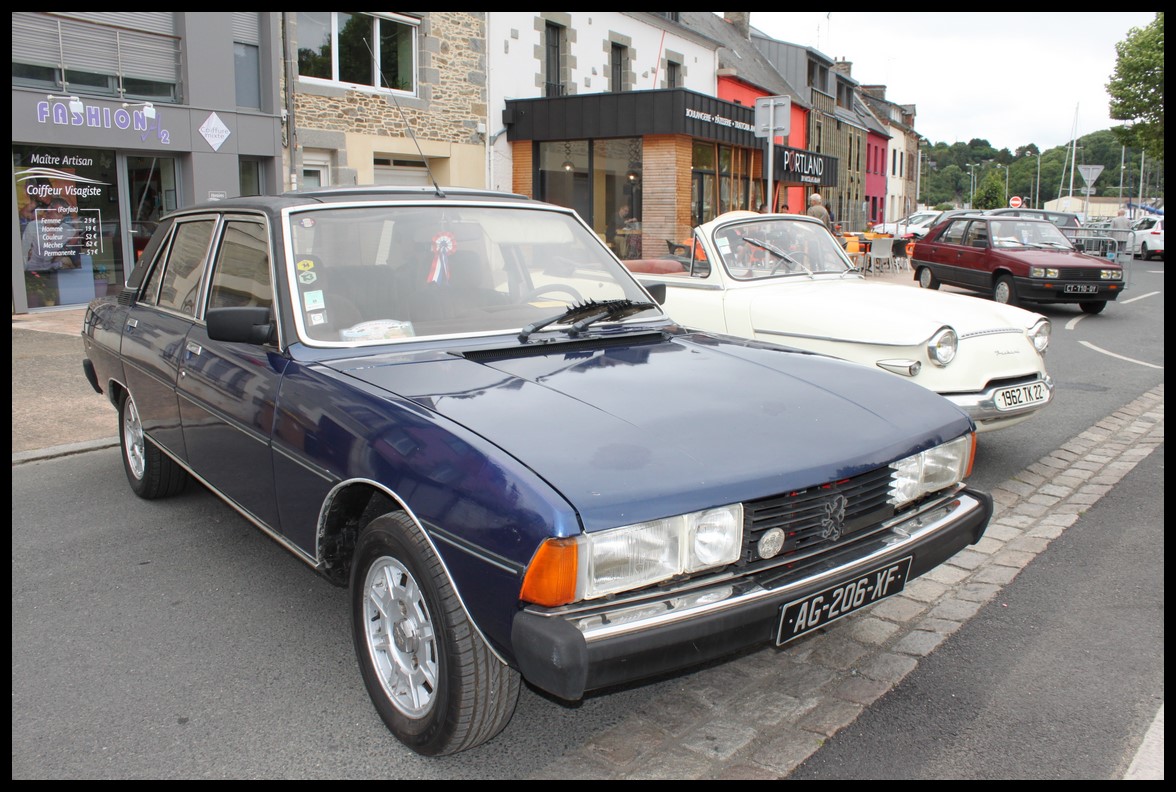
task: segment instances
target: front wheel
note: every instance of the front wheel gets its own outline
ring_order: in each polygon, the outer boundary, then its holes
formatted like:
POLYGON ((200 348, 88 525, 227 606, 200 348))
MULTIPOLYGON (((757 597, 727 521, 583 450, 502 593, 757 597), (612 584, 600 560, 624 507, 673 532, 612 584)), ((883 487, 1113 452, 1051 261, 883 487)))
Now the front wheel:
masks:
POLYGON ((374 705, 389 730, 410 749, 427 756, 446 755, 475 747, 495 737, 512 718, 520 689, 519 674, 502 663, 491 651, 469 619, 443 567, 418 525, 398 511, 373 520, 359 537, 354 554, 350 586, 354 645, 365 686, 374 705))
POLYGON ((1151 254, 1149 251, 1146 243, 1141 243, 1140 252, 1140 258, 1145 261, 1151 260, 1151 254))
POLYGON ((993 298, 995 302, 1015 306, 1019 303, 1018 302, 1013 281, 1010 276, 1005 275, 998 278, 993 289, 993 298))
POLYGON ((119 405, 119 426, 120 444, 125 472, 132 491, 142 499, 155 499, 175 495, 183 490, 187 481, 187 474, 178 464, 159 449, 146 437, 134 399, 129 392, 123 395, 119 405))
POLYGON ((1091 301, 1079 303, 1082 312, 1087 314, 1094 315, 1101 313, 1107 305, 1106 301, 1091 301))
POLYGON ((929 267, 921 267, 919 270, 919 283, 921 287, 926 289, 935 290, 939 288, 940 284, 929 267))

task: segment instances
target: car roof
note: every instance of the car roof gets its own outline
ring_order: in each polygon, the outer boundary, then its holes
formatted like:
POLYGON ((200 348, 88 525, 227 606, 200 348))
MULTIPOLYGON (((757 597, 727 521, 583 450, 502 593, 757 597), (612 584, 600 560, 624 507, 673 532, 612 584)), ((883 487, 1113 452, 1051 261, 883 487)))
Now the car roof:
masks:
POLYGON ((329 187, 298 191, 290 191, 277 195, 245 196, 205 202, 176 209, 168 215, 213 211, 219 213, 245 210, 272 213, 283 209, 310 205, 372 200, 415 202, 426 201, 474 201, 542 203, 523 195, 483 189, 447 187, 359 185, 340 187, 329 187))

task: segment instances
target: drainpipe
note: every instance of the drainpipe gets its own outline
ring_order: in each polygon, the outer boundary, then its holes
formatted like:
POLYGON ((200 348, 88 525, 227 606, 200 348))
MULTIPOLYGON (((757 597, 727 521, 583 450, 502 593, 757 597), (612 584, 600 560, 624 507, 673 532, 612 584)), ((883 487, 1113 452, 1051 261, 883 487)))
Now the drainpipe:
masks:
POLYGON ((286 136, 286 144, 289 156, 289 182, 287 189, 298 190, 298 148, 294 109, 295 73, 290 31, 291 27, 289 12, 282 12, 282 42, 285 79, 285 90, 284 94, 285 106, 282 113, 286 136))

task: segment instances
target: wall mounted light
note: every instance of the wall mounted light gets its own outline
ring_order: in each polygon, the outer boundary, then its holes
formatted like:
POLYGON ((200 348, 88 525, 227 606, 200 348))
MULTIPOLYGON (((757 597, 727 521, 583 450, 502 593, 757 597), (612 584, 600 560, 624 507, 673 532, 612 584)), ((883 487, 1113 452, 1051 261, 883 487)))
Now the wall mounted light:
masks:
POLYGON ((570 142, 565 141, 565 160, 562 164, 563 169, 567 172, 571 172, 575 169, 575 165, 571 158, 570 142))
POLYGON ((80 98, 76 96, 71 96, 65 97, 61 96, 47 95, 47 98, 52 101, 55 100, 68 100, 69 109, 72 114, 82 114, 84 111, 84 105, 80 98))
POLYGON ((149 120, 155 120, 157 113, 152 102, 130 103, 122 102, 122 108, 135 107, 142 107, 145 118, 149 120))

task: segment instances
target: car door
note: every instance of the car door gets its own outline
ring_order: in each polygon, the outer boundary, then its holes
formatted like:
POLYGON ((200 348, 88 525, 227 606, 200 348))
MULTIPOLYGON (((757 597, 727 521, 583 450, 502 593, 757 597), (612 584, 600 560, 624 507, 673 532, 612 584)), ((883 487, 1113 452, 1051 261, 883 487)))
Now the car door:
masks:
MULTIPOLYGON (((210 340, 202 311, 200 320, 193 323, 185 340, 179 363, 179 405, 190 466, 211 486, 260 523, 277 530, 278 524, 271 453, 271 438, 277 394, 287 360, 275 343, 260 344, 223 342, 210 340)), ((208 308, 247 307, 273 307, 273 279, 268 226, 263 216, 226 216, 216 236, 207 299, 208 308)))
POLYGON ((122 353, 127 388, 136 405, 145 432, 154 444, 181 461, 187 460, 176 388, 187 335, 194 322, 201 296, 207 256, 216 222, 215 217, 204 215, 177 219, 166 244, 162 246, 136 300, 129 308, 122 336, 122 353))
POLYGON ((921 242, 922 256, 918 262, 918 266, 928 266, 939 281, 948 285, 966 286, 974 279, 965 266, 963 255, 964 236, 968 226, 968 219, 950 221, 946 227, 933 240, 921 242))

